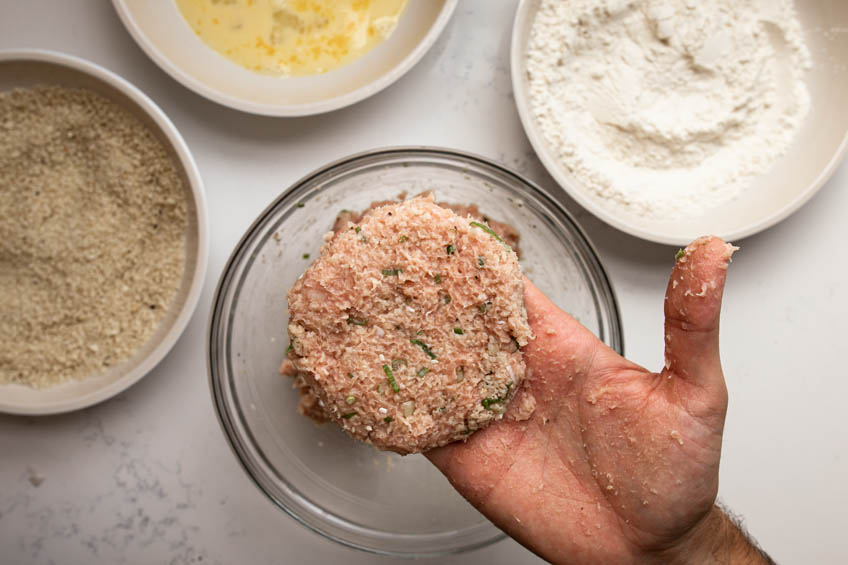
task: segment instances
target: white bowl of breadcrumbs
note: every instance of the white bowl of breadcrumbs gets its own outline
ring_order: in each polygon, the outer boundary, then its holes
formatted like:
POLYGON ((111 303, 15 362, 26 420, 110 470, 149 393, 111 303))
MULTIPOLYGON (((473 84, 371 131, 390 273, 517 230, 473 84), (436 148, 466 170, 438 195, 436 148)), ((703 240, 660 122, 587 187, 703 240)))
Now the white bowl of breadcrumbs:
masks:
POLYGON ((146 375, 172 348, 195 310, 205 276, 208 247, 207 211, 201 179, 187 146, 173 124, 147 96, 117 75, 81 59, 44 50, 0 51, 0 369, 0 412, 23 414, 54 414, 90 406, 120 393, 146 375))

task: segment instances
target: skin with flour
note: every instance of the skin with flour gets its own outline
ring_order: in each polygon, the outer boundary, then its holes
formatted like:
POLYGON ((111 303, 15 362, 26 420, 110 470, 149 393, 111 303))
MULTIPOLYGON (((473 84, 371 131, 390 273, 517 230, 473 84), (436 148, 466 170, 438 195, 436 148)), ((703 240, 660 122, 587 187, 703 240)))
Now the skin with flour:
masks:
POLYGON ((614 563, 618 564, 731 563, 759 564, 771 562, 715 504, 727 394, 719 356, 719 316, 727 266, 734 248, 714 237, 695 241, 678 257, 666 293, 665 367, 654 373, 621 357, 549 300, 528 281, 524 289, 530 325, 537 337, 524 348, 528 372, 528 393, 534 396, 537 410, 524 422, 505 418, 463 442, 430 451, 427 455, 470 502, 512 537, 552 563, 614 563))

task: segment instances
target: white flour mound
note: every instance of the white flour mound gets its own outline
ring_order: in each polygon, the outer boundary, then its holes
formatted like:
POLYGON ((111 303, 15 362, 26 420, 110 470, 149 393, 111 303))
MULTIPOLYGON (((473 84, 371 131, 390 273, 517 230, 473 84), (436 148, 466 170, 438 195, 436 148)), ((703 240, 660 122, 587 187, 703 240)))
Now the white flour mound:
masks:
POLYGON ((531 34, 527 57, 531 104, 535 119, 558 161, 600 199, 638 216, 672 219, 698 215, 735 197, 775 163, 788 149, 809 110, 810 98, 803 77, 811 62, 792 0, 542 0, 531 34))

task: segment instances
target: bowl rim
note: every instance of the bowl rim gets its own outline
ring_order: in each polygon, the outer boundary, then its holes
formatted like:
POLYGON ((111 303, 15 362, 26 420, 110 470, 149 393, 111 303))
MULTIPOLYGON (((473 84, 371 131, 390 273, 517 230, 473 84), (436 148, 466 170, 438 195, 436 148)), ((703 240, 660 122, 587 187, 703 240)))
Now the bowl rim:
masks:
POLYGON ((380 77, 353 90, 323 101, 297 104, 278 104, 255 102, 216 89, 193 77, 176 64, 151 41, 136 22, 125 0, 112 0, 113 5, 122 23, 136 43, 150 59, 175 80, 187 88, 207 99, 224 106, 252 114, 274 117, 299 117, 320 114, 343 108, 361 101, 383 90, 398 80, 419 62, 436 41, 449 21, 459 0, 444 0, 444 5, 428 31, 420 42, 409 52, 405 58, 380 77))
MULTIPOLYGON (((434 146, 391 146, 362 151, 335 160, 314 170, 295 181, 258 214, 234 247, 222 270, 212 298, 207 326, 206 341, 207 374, 211 397, 222 433, 240 465, 251 481, 271 502, 308 529, 341 545, 369 553, 408 558, 429 558, 461 553, 481 548, 502 540, 507 536, 499 530, 496 535, 476 543, 440 551, 410 553, 382 549, 345 539, 311 524, 270 492, 260 474, 262 465, 249 460, 243 452, 245 441, 253 441, 251 431, 247 430, 249 438, 236 437, 234 431, 238 426, 233 424, 238 415, 228 409, 222 388, 226 385, 221 378, 216 357, 222 319, 228 315, 223 309, 228 299, 224 294, 234 283, 240 265, 236 261, 278 206, 309 183, 333 170, 361 160, 411 154, 415 155, 454 158, 491 168, 527 187, 548 206, 560 213, 588 253, 583 259, 591 264, 608 295, 610 347, 624 356, 624 338, 619 303, 611 280, 602 264, 595 246, 567 209, 547 191, 532 181, 496 161, 466 151, 434 146)), ((307 498, 307 505, 313 505, 307 498)))
MULTIPOLYGON (((690 243, 689 239, 666 235, 665 233, 646 229, 615 214, 602 206, 587 194, 581 186, 567 178, 565 172, 548 152, 547 145, 533 118, 522 69, 526 43, 520 41, 520 30, 533 23, 528 21, 534 8, 540 0, 520 0, 513 21, 510 44, 510 73, 515 102, 524 131, 534 151, 548 172, 565 192, 579 204, 593 215, 616 229, 641 239, 665 245, 684 246, 690 243)), ((740 240, 772 227, 790 216, 815 196, 833 176, 848 153, 848 128, 826 166, 812 182, 792 200, 775 212, 748 225, 715 234, 727 241, 740 240)))
POLYGON ((198 304, 204 281, 208 262, 209 242, 207 205, 203 183, 198 168, 186 143, 174 124, 154 101, 130 82, 113 72, 95 63, 79 57, 51 50, 39 49, 0 49, 0 63, 13 62, 33 62, 54 64, 100 81, 114 88, 126 96, 145 113, 171 146, 177 156, 179 165, 185 173, 195 202, 197 229, 197 255, 186 298, 177 316, 160 342, 143 360, 117 379, 104 386, 77 397, 69 397, 38 405, 19 406, 0 399, 0 413, 24 415, 48 415, 64 413, 88 407, 106 400, 124 391, 147 375, 166 355, 176 343, 187 326, 198 304))

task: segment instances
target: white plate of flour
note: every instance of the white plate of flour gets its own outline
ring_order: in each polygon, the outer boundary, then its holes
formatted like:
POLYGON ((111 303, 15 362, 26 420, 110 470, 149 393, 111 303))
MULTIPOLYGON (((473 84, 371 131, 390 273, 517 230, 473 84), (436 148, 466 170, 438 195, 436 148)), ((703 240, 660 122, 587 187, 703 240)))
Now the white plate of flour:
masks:
POLYGON ((736 241, 776 224, 806 203, 831 176, 848 148, 848 39, 848 4, 837 0, 735 2, 727 0, 706 3, 683 0, 645 0, 634 2, 603 0, 521 0, 515 19, 511 51, 512 78, 517 107, 529 140, 548 171, 570 196, 606 223, 635 236, 664 244, 683 245, 700 235, 713 234, 736 241))

